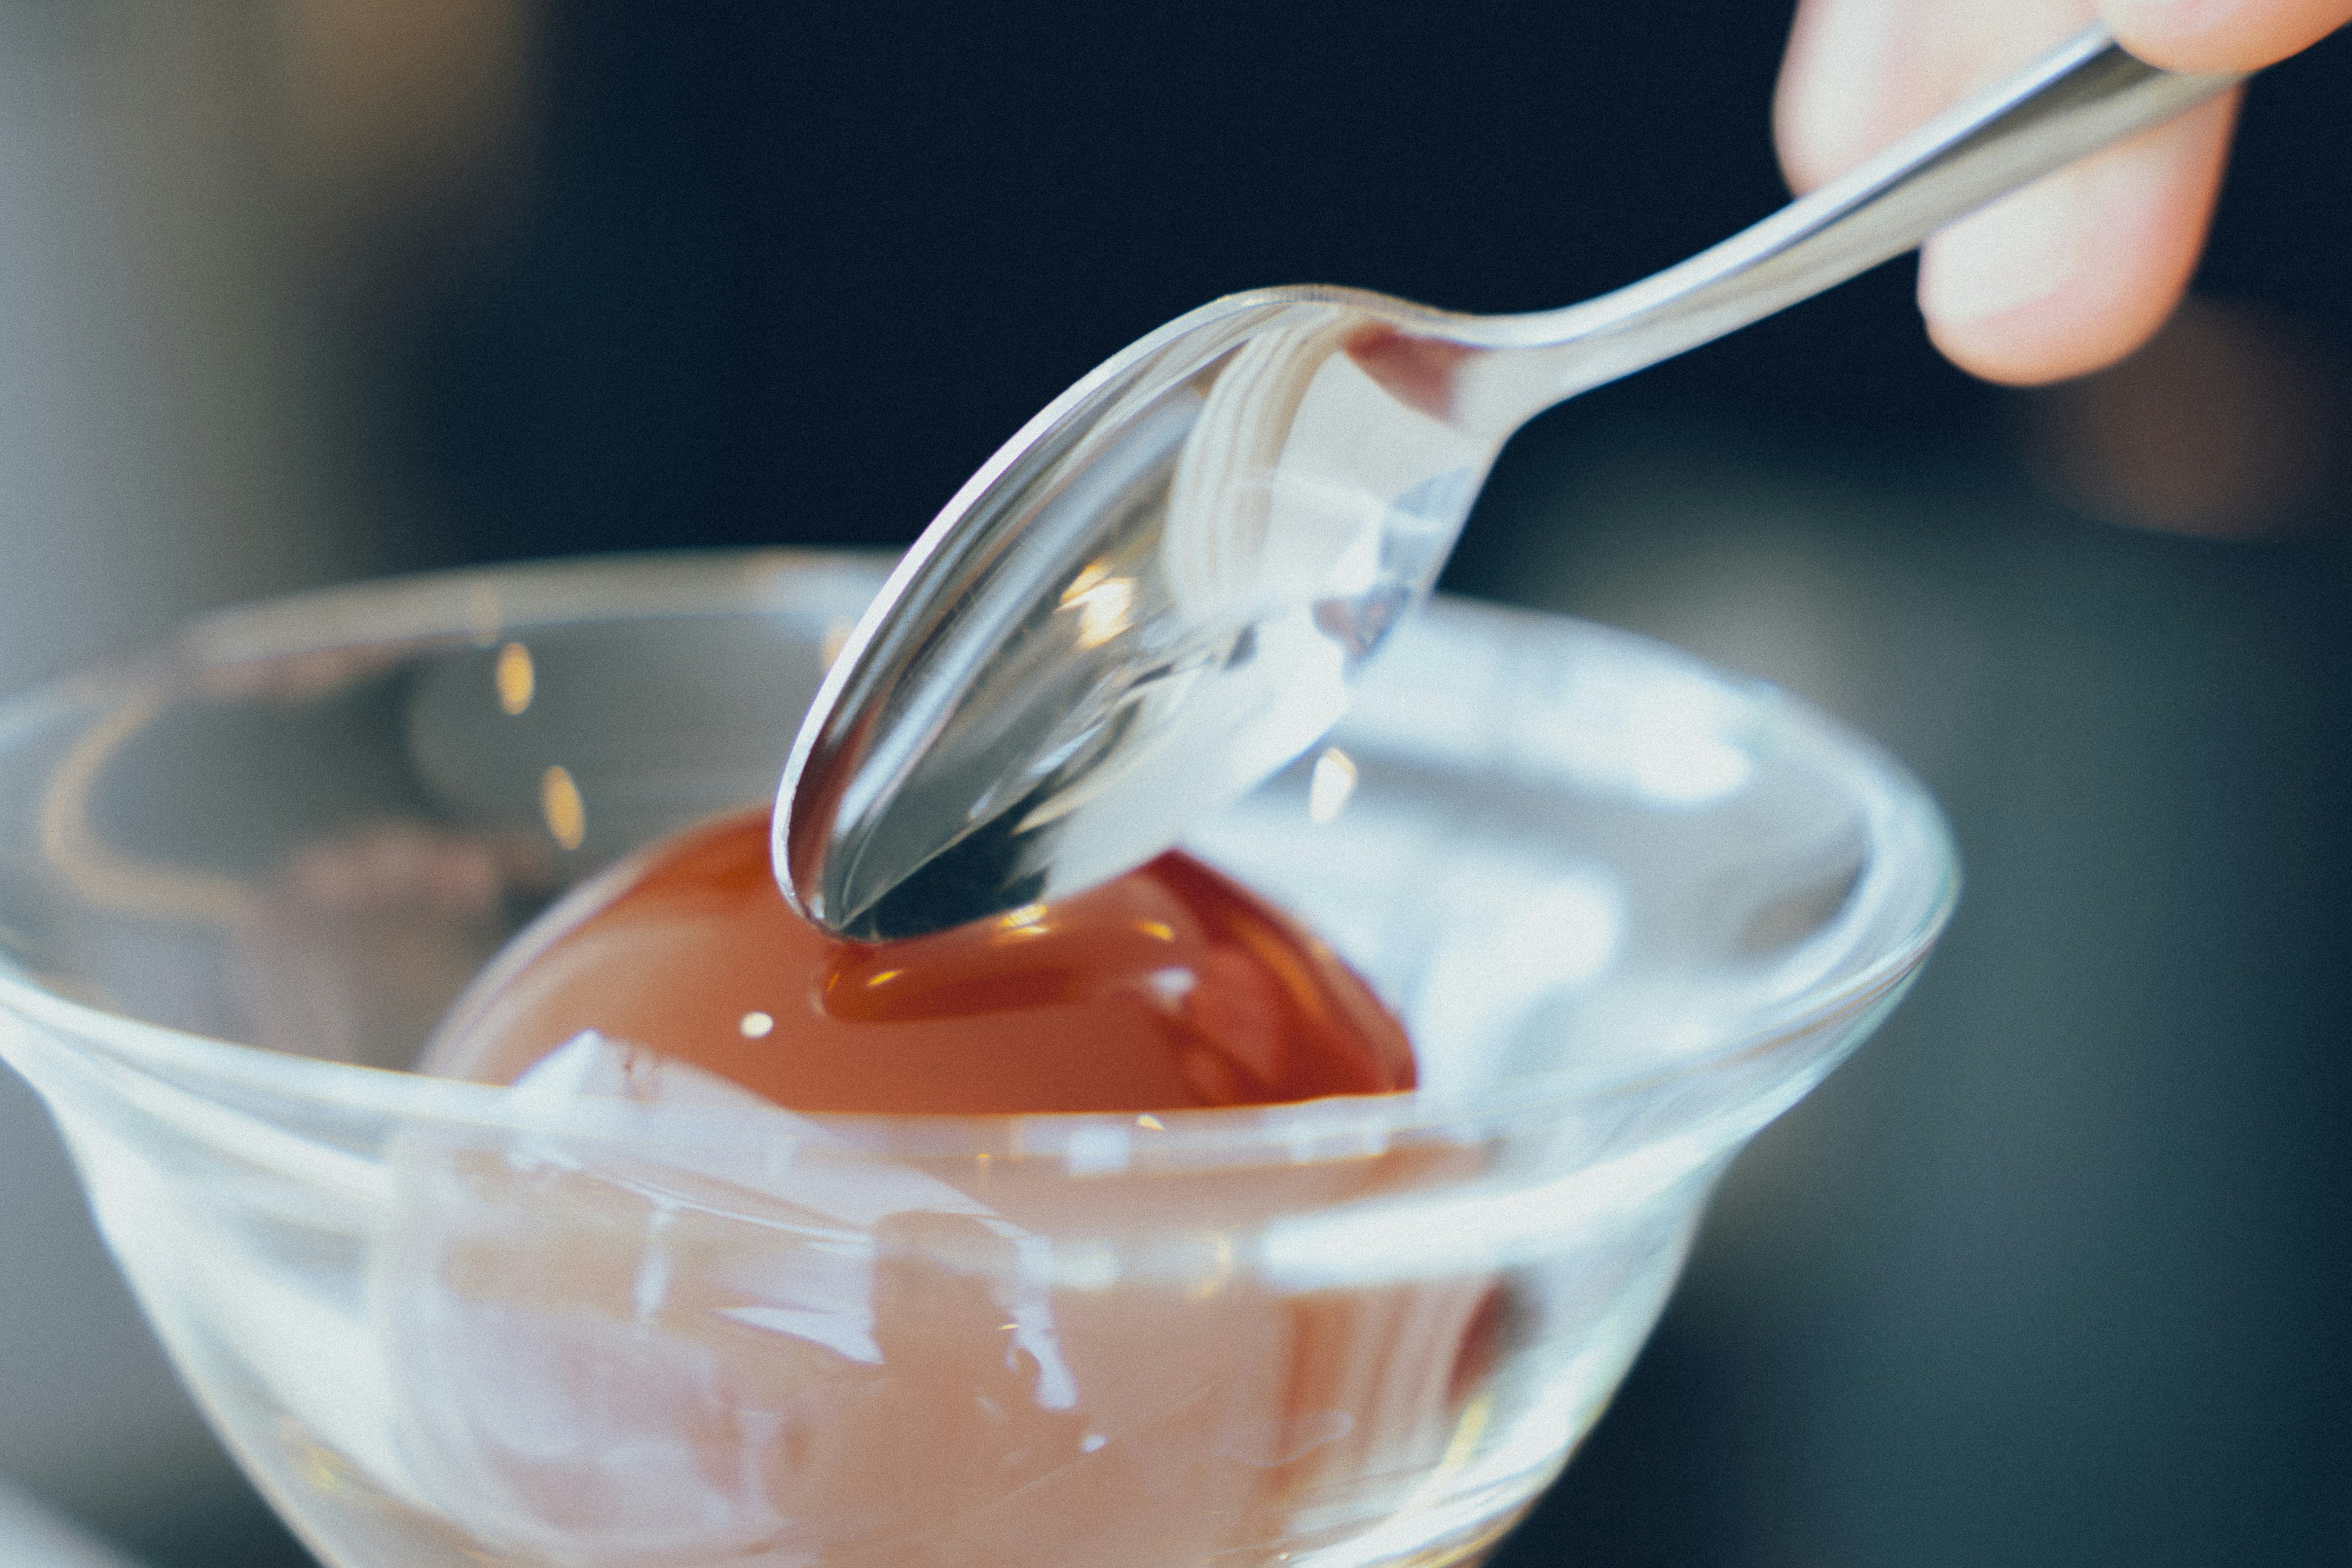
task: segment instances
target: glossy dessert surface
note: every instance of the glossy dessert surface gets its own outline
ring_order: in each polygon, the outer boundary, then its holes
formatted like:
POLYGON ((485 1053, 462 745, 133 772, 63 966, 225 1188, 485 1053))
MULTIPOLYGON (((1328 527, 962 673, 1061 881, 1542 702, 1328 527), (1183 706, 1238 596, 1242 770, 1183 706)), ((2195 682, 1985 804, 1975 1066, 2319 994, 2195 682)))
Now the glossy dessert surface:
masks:
POLYGON ((1280 1102, 1411 1089, 1415 1068, 1403 1029, 1359 977, 1303 928, 1220 872, 1176 851, 1092 891, 932 936, 872 946, 833 940, 791 911, 772 880, 765 812, 754 810, 690 829, 614 868, 528 931, 453 1013, 424 1065, 438 1074, 509 1083, 585 1029, 698 1067, 777 1104, 803 1111, 898 1114, 1152 1111, 1280 1102))

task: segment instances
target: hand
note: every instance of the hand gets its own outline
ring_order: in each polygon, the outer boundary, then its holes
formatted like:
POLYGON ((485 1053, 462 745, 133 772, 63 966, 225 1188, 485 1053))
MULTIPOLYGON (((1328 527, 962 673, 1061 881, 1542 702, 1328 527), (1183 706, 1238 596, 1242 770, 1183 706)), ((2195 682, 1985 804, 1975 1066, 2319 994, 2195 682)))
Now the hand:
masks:
MULTIPOLYGON (((2150 337, 2181 299, 2202 246, 2220 182, 2239 96, 2235 91, 2049 177, 1937 234, 1924 247, 1917 295, 1933 342, 1960 367, 1994 381, 2031 384, 2086 374, 2123 357, 2150 337)), ((1801 192, 1833 177, 1944 109, 2084 28, 2097 16, 2132 53, 2158 66, 2189 71, 2252 70, 2299 51, 2352 18, 2352 0, 1801 0, 1774 107, 1782 166, 1801 192)))

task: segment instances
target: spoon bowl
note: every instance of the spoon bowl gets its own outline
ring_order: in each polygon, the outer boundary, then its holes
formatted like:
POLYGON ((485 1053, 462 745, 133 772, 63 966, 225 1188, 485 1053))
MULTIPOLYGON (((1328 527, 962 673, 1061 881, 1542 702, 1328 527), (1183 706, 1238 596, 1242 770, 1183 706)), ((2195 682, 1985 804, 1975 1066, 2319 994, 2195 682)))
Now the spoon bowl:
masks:
POLYGON ((909 552, 845 645, 795 742, 779 791, 773 849, 780 885, 803 914, 837 934, 869 941, 919 935, 1082 889, 1138 865, 1296 758, 1340 718, 1356 672, 1436 579, 1499 448, 1521 423, 1551 405, 1738 329, 1913 247, 1936 228, 2082 155, 2179 112, 2241 79, 2163 72, 2137 60, 2095 28, 1847 175, 1718 246, 1627 289, 1560 310, 1492 318, 1449 313, 1368 291, 1309 286, 1235 294, 1175 320, 1103 364, 1039 414, 965 484, 909 552))

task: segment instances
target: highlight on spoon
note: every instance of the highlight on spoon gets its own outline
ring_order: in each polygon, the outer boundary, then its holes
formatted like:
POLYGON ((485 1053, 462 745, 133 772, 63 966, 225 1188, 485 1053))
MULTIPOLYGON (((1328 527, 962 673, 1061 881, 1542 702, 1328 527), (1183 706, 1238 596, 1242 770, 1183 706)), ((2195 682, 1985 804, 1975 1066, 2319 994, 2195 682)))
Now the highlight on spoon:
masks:
POLYGON ((1913 247, 1933 230, 2066 163, 2223 91, 2240 78, 2168 74, 2134 59, 2095 27, 1832 183, 1705 252, 1609 295, 1559 310, 1488 319, 1445 313, 1368 292, 1318 287, 1267 290, 1213 302, 1130 346, 1050 405, 968 482, 911 550, 835 660, 793 747, 778 795, 772 853, 780 885, 805 916, 839 935, 866 940, 919 935, 1088 887, 1140 864, 1310 747, 1342 714, 1353 673, 1434 580, 1502 444, 1522 421, 1552 404, 1726 334, 1913 247))
POLYGON ((1351 673, 1433 580, 1498 443, 1450 419, 1451 371, 1469 352, 1436 339, 1415 340, 1336 291, 1297 289, 1222 301, 1145 341, 1048 409, 958 497, 897 572, 835 661, 787 767, 774 828, 779 879, 803 914, 841 934, 870 940, 912 936, 1094 885, 1168 847, 1200 814, 1240 796, 1312 745, 1343 713, 1351 673))

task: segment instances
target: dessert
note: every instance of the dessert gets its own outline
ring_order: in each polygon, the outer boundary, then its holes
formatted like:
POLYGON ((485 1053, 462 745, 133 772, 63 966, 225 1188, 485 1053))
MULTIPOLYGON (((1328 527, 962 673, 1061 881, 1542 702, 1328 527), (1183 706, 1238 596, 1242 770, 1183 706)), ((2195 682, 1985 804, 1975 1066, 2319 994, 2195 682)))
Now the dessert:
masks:
POLYGON ((1412 1088, 1414 1069, 1403 1028, 1330 950, 1226 877, 1178 851, 1078 897, 938 935, 877 946, 835 941, 793 914, 777 891, 770 865, 767 814, 755 811, 688 830, 583 890, 523 938, 457 1008, 426 1057, 428 1072, 509 1083, 585 1028, 698 1067, 783 1107, 812 1112, 986 1115, 1172 1110, 1281 1102, 1412 1088))
POLYGON ((1068 1163, 893 1152, 894 1117, 1090 1112, 1089 1131, 1146 1142, 1187 1111, 1410 1088, 1413 1065, 1402 1030, 1358 978, 1309 935, 1220 874, 1178 854, 1076 899, 909 942, 866 948, 825 939, 789 912, 770 879, 763 814, 691 829, 578 892, 518 942, 453 1012, 425 1064, 555 1105, 578 1098, 733 1115, 758 1138, 705 1145, 444 1138, 403 1152, 404 1215, 376 1259, 378 1318, 404 1377, 401 1441, 418 1492, 481 1542, 572 1568, 1150 1565, 1275 1563, 1387 1519, 1486 1415, 1476 1390, 1510 1328, 1507 1292, 1485 1277, 1285 1293, 1245 1266, 1233 1242, 1275 1217, 1411 1186, 1464 1154, 1391 1150, 1146 1181, 1147 1143, 1068 1163), (1135 1226, 1179 1246, 1121 1251, 1135 1226))

